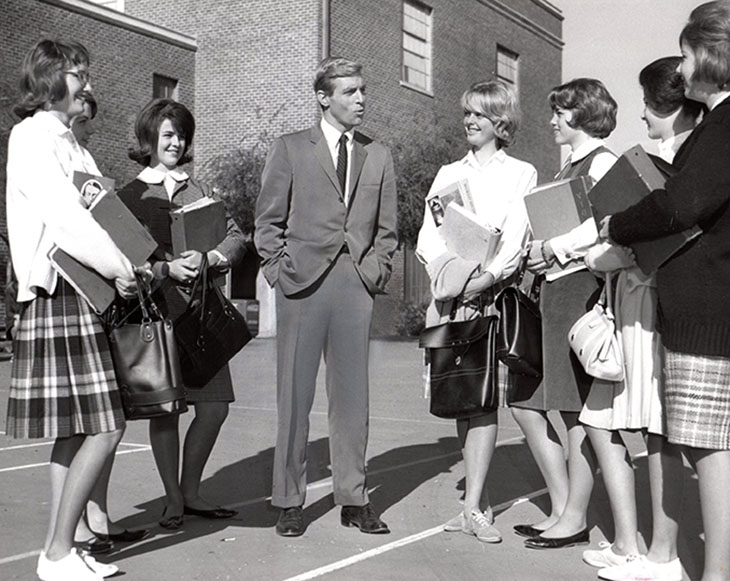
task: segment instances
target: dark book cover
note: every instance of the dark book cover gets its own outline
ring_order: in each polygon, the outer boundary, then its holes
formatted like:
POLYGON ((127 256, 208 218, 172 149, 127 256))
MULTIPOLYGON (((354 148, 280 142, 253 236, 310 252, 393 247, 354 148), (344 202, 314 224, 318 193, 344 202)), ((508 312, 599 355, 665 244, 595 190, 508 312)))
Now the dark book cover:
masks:
POLYGON ((206 197, 176 210, 170 211, 173 252, 176 257, 186 250, 196 250, 202 252, 207 252, 217 247, 227 235, 227 223, 225 206, 223 202, 206 197))
MULTIPOLYGON (((157 244, 152 236, 111 189, 94 198, 90 211, 93 217, 109 235, 122 252, 134 266, 142 265, 156 249, 157 244)), ((57 246, 49 252, 49 258, 56 269, 98 313, 104 312, 114 300, 115 288, 113 282, 106 279, 94 270, 79 262, 57 246)))
MULTIPOLYGON (((607 173, 593 188, 588 195, 596 222, 600 223, 602 219, 632 206, 654 190, 663 188, 667 178, 676 171, 673 166, 660 158, 649 155, 641 146, 636 145, 625 152, 607 173)), ((690 240, 702 232, 696 227, 691 229, 655 240, 636 243, 630 246, 634 252, 637 264, 644 274, 649 275, 690 240)))
MULTIPOLYGON (((592 184, 592 178, 585 176, 575 178, 560 180, 535 187, 524 199, 534 240, 547 240, 567 233, 593 216, 587 194, 592 184)), ((570 263, 565 269, 556 264, 545 273, 548 281, 570 273, 585 268, 582 262, 570 263)))

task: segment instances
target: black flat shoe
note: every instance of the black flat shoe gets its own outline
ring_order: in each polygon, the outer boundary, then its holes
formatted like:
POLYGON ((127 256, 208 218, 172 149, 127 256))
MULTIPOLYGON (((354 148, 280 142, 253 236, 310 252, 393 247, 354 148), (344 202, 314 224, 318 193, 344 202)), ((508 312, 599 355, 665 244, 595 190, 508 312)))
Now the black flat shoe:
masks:
POLYGON ((536 549, 552 549, 570 547, 577 545, 585 544, 589 544, 589 533, 587 529, 570 536, 557 538, 545 538, 539 535, 535 537, 526 539, 524 543, 526 547, 536 549))
POLYGON ((523 537, 530 538, 536 537, 540 535, 545 531, 526 524, 513 525, 513 529, 516 534, 523 537))
POLYGON ((109 539, 100 539, 96 536, 94 536, 84 541, 78 541, 73 544, 79 549, 91 555, 103 554, 108 553, 113 549, 114 545, 113 541, 109 539))
POLYGON ((290 537, 297 537, 302 535, 305 531, 305 525, 302 507, 290 507, 282 509, 276 524, 276 532, 279 536, 290 537))
POLYGON ((178 515, 167 517, 165 515, 167 510, 167 506, 163 511, 162 517, 158 524, 163 528, 170 530, 177 530, 183 526, 183 515, 178 515))
POLYGON ((228 519, 238 515, 237 511, 220 507, 213 509, 196 509, 188 506, 184 506, 184 514, 186 515, 197 516, 209 519, 228 519))
POLYGON ((120 533, 109 533, 111 534, 93 533, 97 538, 103 541, 110 540, 116 542, 136 542, 144 539, 150 536, 152 530, 148 529, 130 530, 125 529, 120 533))
POLYGON ((348 527, 352 526, 356 526, 361 532, 371 534, 386 534, 390 533, 388 526, 379 518, 371 504, 369 503, 363 506, 343 506, 341 513, 341 524, 348 527))

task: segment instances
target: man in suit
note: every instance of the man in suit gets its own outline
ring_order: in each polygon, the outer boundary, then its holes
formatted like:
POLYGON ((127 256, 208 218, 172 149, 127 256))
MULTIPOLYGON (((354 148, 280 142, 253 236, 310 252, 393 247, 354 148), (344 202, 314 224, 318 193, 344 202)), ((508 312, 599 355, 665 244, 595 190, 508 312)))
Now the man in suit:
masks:
POLYGON ((368 434, 368 366, 369 338, 374 295, 383 292, 391 273, 392 256, 396 248, 396 187, 390 150, 354 130, 362 121, 365 108, 365 88, 360 64, 346 59, 330 57, 321 62, 315 76, 314 89, 323 117, 314 127, 275 139, 264 168, 256 212, 255 244, 262 259, 263 274, 276 291, 277 317, 277 394, 278 428, 274 460, 272 504, 282 509, 275 529, 280 536, 299 536, 305 532, 303 509, 306 491, 306 450, 311 410, 320 358, 324 352, 329 409, 329 435, 335 503, 342 506, 341 521, 344 526, 356 526, 364 533, 389 533, 370 503, 366 486, 365 457, 368 434))

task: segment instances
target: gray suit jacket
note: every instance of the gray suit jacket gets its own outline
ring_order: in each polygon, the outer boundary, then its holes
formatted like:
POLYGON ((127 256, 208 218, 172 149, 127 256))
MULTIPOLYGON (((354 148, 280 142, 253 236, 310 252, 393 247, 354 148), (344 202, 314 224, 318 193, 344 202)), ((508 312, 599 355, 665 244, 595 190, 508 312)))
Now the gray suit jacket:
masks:
POLYGON ((257 202, 254 241, 262 260, 263 275, 272 286, 278 283, 285 295, 289 296, 306 289, 319 279, 336 258, 346 243, 358 274, 369 291, 374 294, 382 293, 391 273, 392 257, 397 245, 396 230, 397 199, 392 158, 388 148, 355 132, 351 164, 349 205, 345 205, 333 162, 321 129, 318 124, 309 129, 277 138, 273 143, 263 171, 261 190, 257 202))

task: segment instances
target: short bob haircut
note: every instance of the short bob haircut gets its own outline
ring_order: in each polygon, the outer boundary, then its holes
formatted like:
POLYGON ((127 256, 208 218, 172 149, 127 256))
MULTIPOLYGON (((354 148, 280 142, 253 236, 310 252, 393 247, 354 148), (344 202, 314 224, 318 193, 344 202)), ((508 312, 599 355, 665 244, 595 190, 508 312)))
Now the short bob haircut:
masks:
POLYGON ((20 98, 13 111, 22 119, 31 116, 37 111, 65 98, 67 94, 67 87, 63 71, 75 66, 89 66, 89 55, 87 49, 79 43, 71 41, 67 42, 59 40, 41 39, 33 47, 25 56, 23 61, 19 86, 20 90, 20 98))
POLYGON ((609 136, 616 126, 617 104, 600 80, 588 78, 578 78, 553 88, 550 92, 548 98, 552 110, 563 109, 572 111, 573 115, 569 126, 575 129, 580 129, 592 137, 603 138, 609 136))
POLYGON ((150 164, 152 154, 156 152, 159 136, 159 130, 164 120, 169 119, 176 131, 182 135, 185 140, 185 149, 177 165, 182 165, 191 161, 192 157, 188 153, 193 141, 195 130, 195 122, 192 113, 182 104, 167 98, 158 98, 151 101, 139 112, 135 124, 135 133, 138 143, 138 147, 130 149, 128 154, 131 159, 146 167, 150 164))
POLYGON ((695 68, 692 79, 696 81, 711 83, 724 90, 730 81, 730 2, 726 0, 720 0, 700 5, 691 12, 689 20, 680 35, 680 45, 685 44, 694 52, 695 62, 695 68))
POLYGON ((492 122, 497 140, 498 148, 509 146, 513 142, 521 121, 521 115, 518 100, 514 90, 501 81, 482 81, 474 84, 464 92, 461 98, 461 104, 466 115, 468 111, 479 112, 492 122))
POLYGON ((682 108, 684 113, 694 119, 698 118, 702 110, 702 106, 699 102, 685 98, 685 87, 682 75, 677 71, 682 60, 681 57, 675 56, 661 58, 652 62, 641 70, 639 76, 639 82, 644 91, 646 104, 651 110, 660 115, 665 116, 672 114, 682 108))
POLYGON ((331 95, 334 89, 333 80, 337 78, 358 76, 362 76, 362 64, 342 57, 333 57, 324 58, 319 64, 315 74, 313 86, 315 94, 322 90, 327 96, 331 95))

